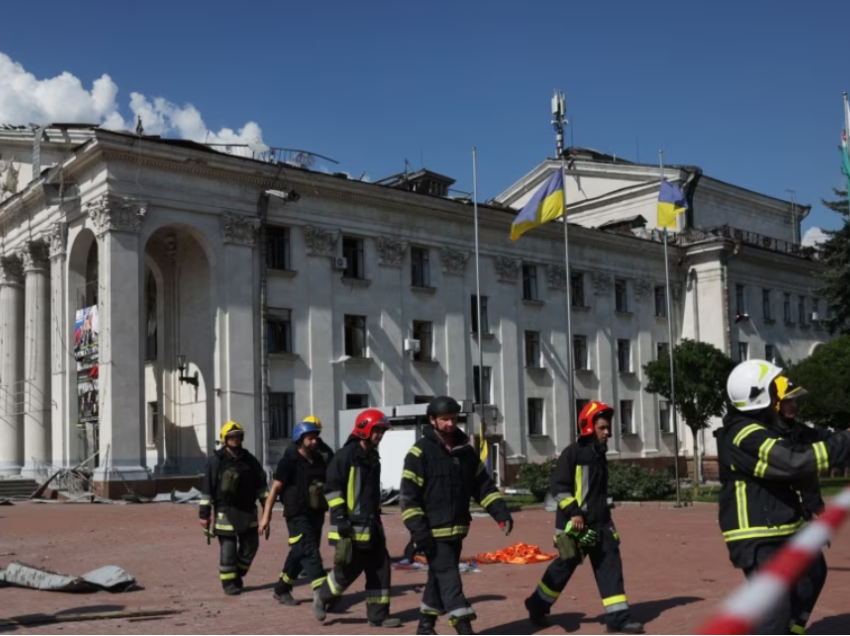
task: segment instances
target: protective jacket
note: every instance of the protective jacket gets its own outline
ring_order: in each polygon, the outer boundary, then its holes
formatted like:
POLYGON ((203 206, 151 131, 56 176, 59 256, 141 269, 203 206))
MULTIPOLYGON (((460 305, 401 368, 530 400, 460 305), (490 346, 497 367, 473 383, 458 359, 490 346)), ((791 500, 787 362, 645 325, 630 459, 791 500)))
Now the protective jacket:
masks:
POLYGON ((608 500, 608 469, 607 446, 601 444, 594 436, 581 438, 562 452, 550 481, 550 491, 558 505, 556 520, 556 534, 563 533, 570 519, 576 516, 582 516, 589 527, 598 527, 612 520, 608 500))
POLYGON ((410 450, 405 459, 401 489, 400 503, 404 522, 416 543, 431 536, 438 540, 456 540, 465 538, 469 532, 471 520, 470 505, 473 498, 498 522, 506 522, 512 518, 505 502, 465 434, 456 430, 451 451, 438 437, 430 425, 424 431, 424 435, 410 450))
POLYGON ((210 519, 213 506, 216 512, 215 529, 218 534, 241 533, 258 526, 257 517, 257 503, 264 504, 268 493, 268 488, 266 474, 258 460, 244 448, 238 456, 233 455, 224 446, 209 457, 203 481, 199 513, 200 519, 210 519))
POLYGON ((796 444, 784 437, 778 425, 764 423, 745 413, 732 409, 724 419, 724 425, 716 431, 722 488, 720 496, 719 521, 734 567, 744 569, 753 567, 757 549, 764 545, 783 543, 803 526, 806 516, 797 488, 801 481, 814 478, 834 465, 843 465, 850 457, 850 432, 835 433, 821 442, 796 444))
POLYGON ((385 537, 380 516, 381 492, 381 468, 380 457, 377 450, 366 451, 362 446, 359 439, 351 436, 345 445, 334 457, 328 466, 325 490, 331 516, 328 537, 331 545, 336 545, 340 538, 338 528, 340 523, 346 520, 350 522, 354 530, 353 540, 355 544, 370 544, 373 539, 385 537))
MULTIPOLYGON (((825 441, 833 434, 830 430, 816 427, 810 427, 795 420, 785 420, 780 422, 779 427, 783 435, 795 445, 802 445, 825 441)), ((815 475, 796 481, 796 486, 802 502, 806 519, 811 519, 815 514, 819 514, 825 509, 825 503, 822 497, 819 476, 815 475)))

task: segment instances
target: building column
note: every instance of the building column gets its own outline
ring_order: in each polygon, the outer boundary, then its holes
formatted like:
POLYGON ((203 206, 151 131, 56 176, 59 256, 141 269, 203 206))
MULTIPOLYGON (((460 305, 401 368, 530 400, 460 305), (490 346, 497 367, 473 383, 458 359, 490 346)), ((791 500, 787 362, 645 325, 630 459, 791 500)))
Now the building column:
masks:
POLYGON ((70 347, 72 340, 68 335, 69 320, 66 302, 67 272, 67 223, 57 222, 51 226, 47 236, 50 260, 50 285, 51 401, 52 406, 51 429, 52 463, 57 466, 71 467, 78 454, 76 427, 76 422, 72 422, 68 386, 69 359, 73 359, 70 347))
POLYGON ((259 286, 255 277, 255 248, 259 221, 256 217, 228 214, 223 217, 224 258, 217 272, 224 294, 220 299, 225 309, 223 324, 219 331, 220 341, 225 348, 220 360, 225 360, 221 396, 221 413, 223 421, 215 423, 216 439, 218 430, 225 421, 233 420, 241 423, 246 430, 245 445, 249 451, 256 454, 262 464, 264 460, 264 449, 268 442, 262 431, 261 403, 256 394, 258 388, 256 373, 259 366, 257 358, 259 335, 257 322, 259 294, 259 286))
POLYGON ((21 475, 28 478, 38 478, 44 463, 50 460, 51 407, 50 364, 50 290, 48 245, 42 240, 27 243, 21 254, 25 278, 25 325, 24 344, 25 348, 24 381, 24 468, 21 475))
POLYGON ((142 307, 143 258, 139 235, 146 208, 144 203, 110 195, 105 195, 87 204, 87 210, 98 241, 99 327, 97 335, 99 344, 99 464, 94 476, 97 482, 147 480, 150 476, 143 466, 145 422, 144 414, 143 341, 144 326, 142 307))
POLYGON ((22 391, 24 372, 24 302, 23 269, 20 259, 15 256, 3 256, 0 260, 0 344, 2 344, 2 360, 0 360, 0 440, 0 476, 15 476, 21 473, 24 454, 23 400, 22 391))

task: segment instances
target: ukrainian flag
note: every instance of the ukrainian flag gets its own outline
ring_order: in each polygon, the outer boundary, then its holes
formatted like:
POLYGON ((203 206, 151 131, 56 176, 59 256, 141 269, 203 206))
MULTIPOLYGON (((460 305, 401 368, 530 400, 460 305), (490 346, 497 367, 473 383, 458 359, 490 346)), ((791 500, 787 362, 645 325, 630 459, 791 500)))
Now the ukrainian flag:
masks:
POLYGON ((565 206, 564 175, 563 170, 559 167, 521 211, 513 222, 511 232, 511 240, 515 241, 523 234, 538 226, 565 216, 565 206))
POLYGON ((488 472, 490 472, 489 451, 489 446, 484 436, 483 422, 480 422, 479 427, 479 436, 480 458, 481 461, 485 466, 488 472))
POLYGON ((657 226, 676 229, 677 225, 677 219, 678 215, 687 210, 688 205, 684 194, 680 188, 665 179, 662 179, 657 208, 657 226))

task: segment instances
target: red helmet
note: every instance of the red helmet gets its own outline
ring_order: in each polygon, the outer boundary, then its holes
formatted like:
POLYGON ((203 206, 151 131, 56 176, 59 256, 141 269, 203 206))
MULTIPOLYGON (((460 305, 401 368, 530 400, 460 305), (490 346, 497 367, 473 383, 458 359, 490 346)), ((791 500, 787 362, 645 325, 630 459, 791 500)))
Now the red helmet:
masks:
POLYGON ((375 428, 389 429, 391 426, 385 414, 381 411, 377 409, 367 409, 357 417, 352 435, 361 439, 369 439, 372 433, 375 428))
POLYGON ((593 400, 587 403, 581 412, 578 419, 579 430, 581 436, 589 436, 594 434, 595 430, 595 420, 600 416, 604 415, 610 418, 615 412, 614 408, 602 402, 593 400))

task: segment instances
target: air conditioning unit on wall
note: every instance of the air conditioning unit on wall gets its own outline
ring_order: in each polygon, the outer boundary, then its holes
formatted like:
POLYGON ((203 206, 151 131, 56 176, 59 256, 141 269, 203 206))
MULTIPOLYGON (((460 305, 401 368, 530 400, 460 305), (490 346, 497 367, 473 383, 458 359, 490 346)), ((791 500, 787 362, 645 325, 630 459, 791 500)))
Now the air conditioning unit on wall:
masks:
POLYGON ((343 257, 332 257, 332 266, 334 270, 346 270, 348 266, 347 262, 347 258, 343 257))
POLYGON ((421 349, 421 344, 420 340, 408 338, 404 340, 404 351, 408 353, 419 353, 421 349))

